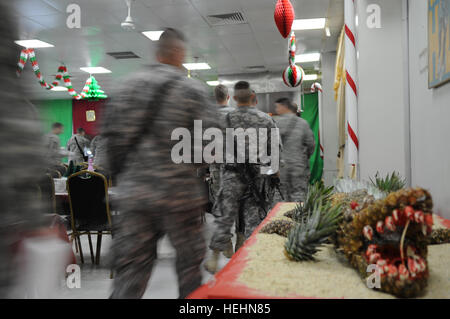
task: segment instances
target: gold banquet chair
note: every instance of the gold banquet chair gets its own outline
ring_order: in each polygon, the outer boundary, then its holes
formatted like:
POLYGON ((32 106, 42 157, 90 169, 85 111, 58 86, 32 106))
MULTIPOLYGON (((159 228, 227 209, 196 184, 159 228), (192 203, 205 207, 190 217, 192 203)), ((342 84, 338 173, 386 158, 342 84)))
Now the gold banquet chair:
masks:
POLYGON ((90 249, 92 263, 99 264, 101 248, 102 236, 106 234, 112 235, 112 221, 109 204, 108 189, 108 183, 104 175, 94 172, 84 170, 71 175, 67 180, 67 187, 69 198, 71 217, 71 227, 72 229, 71 238, 74 239, 80 253, 81 262, 84 263, 84 259, 81 245, 80 236, 87 235, 90 249), (97 235, 97 243, 95 259, 94 258, 91 235, 97 235))

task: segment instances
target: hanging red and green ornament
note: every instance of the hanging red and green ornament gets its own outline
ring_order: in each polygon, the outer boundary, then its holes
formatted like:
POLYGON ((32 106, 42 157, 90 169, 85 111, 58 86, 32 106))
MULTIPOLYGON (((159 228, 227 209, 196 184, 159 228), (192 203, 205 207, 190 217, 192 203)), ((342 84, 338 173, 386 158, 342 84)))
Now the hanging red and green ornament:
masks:
POLYGON ((295 16, 294 8, 289 0, 278 0, 275 7, 274 17, 276 25, 279 31, 284 38, 288 37, 291 31, 292 26, 295 16))
POLYGON ((107 96, 98 83, 98 82, 92 75, 87 79, 86 84, 81 94, 84 100, 85 99, 93 100, 100 99, 105 99, 108 97, 107 96))
POLYGON ((304 77, 304 72, 302 68, 294 64, 291 64, 284 70, 283 75, 283 80, 285 84, 289 87, 297 87, 301 84, 302 84, 304 77))
POLYGON ((284 70, 283 75, 283 80, 286 85, 290 87, 297 87, 303 83, 304 77, 304 73, 303 69, 295 64, 296 48, 296 41, 295 34, 292 30, 290 37, 288 48, 288 53, 289 59, 288 57, 289 66, 284 70))

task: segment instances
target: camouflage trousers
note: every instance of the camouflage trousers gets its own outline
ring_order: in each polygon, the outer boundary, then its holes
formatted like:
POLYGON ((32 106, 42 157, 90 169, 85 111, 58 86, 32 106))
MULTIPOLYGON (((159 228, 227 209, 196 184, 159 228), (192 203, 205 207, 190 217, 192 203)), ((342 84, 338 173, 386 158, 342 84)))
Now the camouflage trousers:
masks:
MULTIPOLYGON (((222 178, 220 191, 219 192, 217 202, 215 206, 215 215, 217 216, 215 220, 215 230, 210 243, 210 249, 224 251, 232 237, 231 230, 233 225, 237 220, 240 229, 244 228, 244 235, 247 240, 255 229, 265 217, 266 214, 257 201, 251 194, 248 189, 248 185, 244 183, 238 173, 234 171, 224 170, 221 177, 222 178)), ((261 183, 257 180, 256 185, 261 183)))
MULTIPOLYGON (((310 176, 310 172, 305 172, 305 168, 293 168, 285 167, 280 170, 280 178, 281 182, 280 189, 284 197, 284 202, 298 202, 304 201, 308 190, 310 176)), ((283 200, 280 195, 278 191, 275 192, 274 202, 283 202, 283 200)))
POLYGON ((215 201, 217 200, 219 191, 220 189, 220 174, 221 176, 220 168, 220 164, 212 164, 209 166, 210 172, 210 186, 213 199, 215 201))
POLYGON ((114 226, 113 233, 113 268, 115 275, 111 298, 141 298, 145 292, 157 254, 157 243, 166 233, 176 251, 176 267, 179 289, 179 298, 185 298, 200 285, 202 279, 200 266, 203 260, 206 250, 200 215, 201 209, 171 213, 163 210, 152 212, 146 211, 143 207, 142 211, 133 211, 122 213, 120 217, 121 221, 114 226))

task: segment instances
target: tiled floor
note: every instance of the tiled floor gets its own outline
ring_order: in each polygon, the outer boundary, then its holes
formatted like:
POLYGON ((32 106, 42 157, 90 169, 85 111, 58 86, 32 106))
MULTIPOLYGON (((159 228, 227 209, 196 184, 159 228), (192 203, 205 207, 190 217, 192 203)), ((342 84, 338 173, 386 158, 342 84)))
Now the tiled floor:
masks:
MULTIPOLYGON (((82 245, 85 262, 81 267, 81 288, 74 288, 70 289, 64 284, 57 298, 71 299, 74 298, 95 299, 108 298, 111 292, 112 284, 113 280, 109 279, 110 271, 105 265, 106 259, 110 250, 111 240, 110 236, 104 236, 102 243, 102 251, 100 265, 92 265, 89 253, 89 248, 86 235, 82 240, 82 245)), ((163 238, 160 242, 158 248, 158 260, 154 268, 152 276, 150 280, 143 298, 151 299, 174 298, 178 298, 178 289, 174 263, 175 261, 175 252, 167 238, 163 238)), ((205 238, 208 244, 213 231, 213 217, 207 213, 207 218, 205 228, 205 238)), ((220 267, 224 267, 229 260, 221 255, 219 262, 220 267)), ((203 283, 212 278, 212 275, 203 270, 203 283)), ((95 236, 92 237, 94 250, 96 246, 95 236)), ((208 249, 207 258, 211 252, 208 249)), ((79 254, 77 258, 79 261, 79 254)))

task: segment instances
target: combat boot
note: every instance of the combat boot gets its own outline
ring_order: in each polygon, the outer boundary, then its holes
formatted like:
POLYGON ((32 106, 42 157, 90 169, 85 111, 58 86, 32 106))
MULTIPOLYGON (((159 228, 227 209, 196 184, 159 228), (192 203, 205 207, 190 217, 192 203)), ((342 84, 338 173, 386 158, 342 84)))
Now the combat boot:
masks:
POLYGON ((219 256, 220 256, 220 251, 218 250, 214 250, 210 258, 205 262, 204 267, 209 273, 214 274, 217 272, 219 256))
POLYGON ((231 239, 230 238, 228 245, 227 243, 227 247, 226 250, 222 251, 223 255, 227 258, 231 258, 232 257, 234 253, 233 246, 231 239))

